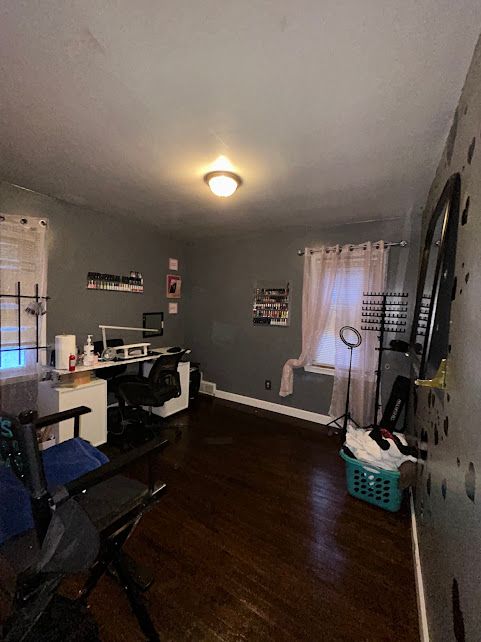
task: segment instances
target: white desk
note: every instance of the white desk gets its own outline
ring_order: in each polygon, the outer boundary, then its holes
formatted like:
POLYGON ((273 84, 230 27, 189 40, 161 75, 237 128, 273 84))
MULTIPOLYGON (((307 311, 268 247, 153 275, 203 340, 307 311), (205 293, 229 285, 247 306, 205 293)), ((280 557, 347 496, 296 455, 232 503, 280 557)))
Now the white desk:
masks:
MULTIPOLYGON (((92 412, 80 417, 80 437, 91 442, 95 447, 107 442, 107 381, 102 379, 94 379, 89 382, 73 387, 53 387, 51 381, 41 381, 38 385, 38 413, 42 416, 67 410, 80 406, 88 406, 92 412)), ((52 426, 56 444, 74 437, 74 420, 71 419, 52 426)))
POLYGON ((104 368, 129 364, 158 359, 162 354, 157 354, 155 355, 149 355, 141 357, 134 357, 127 359, 123 359, 107 361, 100 361, 92 365, 87 366, 83 365, 76 366, 75 371, 71 372, 65 369, 53 369, 53 371, 60 375, 64 375, 101 369, 104 368))
MULTIPOLYGON (((83 365, 77 366, 74 372, 83 372, 95 370, 108 367, 127 365, 129 364, 155 360, 164 355, 174 354, 169 352, 168 351, 169 347, 162 347, 160 348, 153 348, 152 352, 157 353, 150 355, 125 359, 121 359, 108 361, 100 361, 92 365, 86 366, 83 365)), ((66 369, 53 369, 53 371, 60 375, 72 374, 73 373, 66 369)))
MULTIPOLYGON (((38 408, 40 415, 53 413, 83 405, 91 408, 92 412, 80 418, 80 436, 97 446, 107 441, 107 380, 95 378, 88 382, 74 387, 53 386, 51 381, 44 381, 39 383, 38 408)), ((152 409, 155 414, 166 417, 188 407, 190 362, 181 362, 178 367, 181 385, 181 396, 165 403, 161 408, 152 409)), ((67 370, 53 369, 59 376, 70 375, 80 372, 95 371, 99 369, 144 362, 153 361, 164 355, 172 355, 168 351, 168 347, 151 349, 157 354, 112 361, 102 361, 90 366, 78 366, 72 374, 67 370)), ((56 442, 59 443, 73 436, 73 419, 54 426, 56 442)), ((146 376, 150 370, 149 363, 145 369, 146 376)))

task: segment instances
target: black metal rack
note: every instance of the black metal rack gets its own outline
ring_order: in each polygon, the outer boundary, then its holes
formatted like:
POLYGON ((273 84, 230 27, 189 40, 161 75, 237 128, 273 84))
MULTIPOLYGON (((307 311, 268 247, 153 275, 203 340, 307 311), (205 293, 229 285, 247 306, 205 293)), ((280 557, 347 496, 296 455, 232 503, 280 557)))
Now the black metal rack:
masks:
POLYGON ((22 310, 21 306, 22 300, 27 299, 31 301, 34 300, 37 304, 41 301, 46 301, 51 298, 47 296, 40 296, 38 283, 35 284, 35 293, 32 295, 22 293, 20 280, 16 285, 16 294, 0 293, 0 367, 1 365, 2 352, 18 351, 18 357, 19 365, 21 365, 21 351, 26 350, 36 350, 36 360, 38 363, 39 357, 39 350, 45 350, 49 346, 39 346, 39 318, 37 313, 35 316, 35 346, 22 346, 22 329, 21 316, 22 310), (1 334, 2 320, 2 308, 1 303, 3 299, 14 299, 17 307, 17 341, 15 347, 2 347, 2 338, 1 334))
POLYGON ((378 415, 381 407, 380 398, 380 390, 382 371, 382 357, 384 351, 389 351, 393 349, 384 346, 384 334, 389 333, 405 333, 407 324, 407 313, 408 305, 407 301, 408 293, 400 292, 364 292, 363 297, 361 330, 378 332, 379 345, 378 349, 378 361, 376 373, 376 385, 374 405, 374 419, 373 424, 374 428, 378 428, 378 415))

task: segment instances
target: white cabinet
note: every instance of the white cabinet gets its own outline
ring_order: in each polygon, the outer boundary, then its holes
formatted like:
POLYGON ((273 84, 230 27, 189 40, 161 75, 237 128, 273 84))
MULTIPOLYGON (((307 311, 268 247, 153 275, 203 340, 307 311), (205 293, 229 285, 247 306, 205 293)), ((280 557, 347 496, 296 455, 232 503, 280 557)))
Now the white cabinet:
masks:
MULTIPOLYGON (((178 366, 178 370, 180 377, 181 393, 180 397, 175 398, 168 401, 162 406, 152 408, 152 413, 162 417, 167 417, 171 415, 187 408, 189 403, 189 390, 190 368, 190 362, 180 362, 178 366)), ((147 377, 153 364, 148 362, 143 365, 143 374, 147 377)))
MULTIPOLYGON (((107 381, 100 379, 95 379, 90 382, 73 388, 63 387, 52 387, 50 381, 39 382, 38 397, 38 412, 40 416, 67 410, 79 406, 88 406, 92 412, 80 417, 80 436, 95 446, 101 445, 107 441, 107 381)), ((73 437, 74 425, 74 420, 72 419, 53 426, 57 444, 73 437)))

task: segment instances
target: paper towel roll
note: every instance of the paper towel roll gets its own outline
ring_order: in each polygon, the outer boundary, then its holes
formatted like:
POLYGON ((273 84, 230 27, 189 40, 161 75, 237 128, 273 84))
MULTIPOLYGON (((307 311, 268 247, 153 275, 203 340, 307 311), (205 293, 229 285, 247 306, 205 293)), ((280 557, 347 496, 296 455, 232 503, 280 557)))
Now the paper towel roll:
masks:
POLYGON ((76 335, 65 335, 57 335, 55 338, 55 365, 56 369, 69 370, 69 356, 72 354, 76 355, 76 335))

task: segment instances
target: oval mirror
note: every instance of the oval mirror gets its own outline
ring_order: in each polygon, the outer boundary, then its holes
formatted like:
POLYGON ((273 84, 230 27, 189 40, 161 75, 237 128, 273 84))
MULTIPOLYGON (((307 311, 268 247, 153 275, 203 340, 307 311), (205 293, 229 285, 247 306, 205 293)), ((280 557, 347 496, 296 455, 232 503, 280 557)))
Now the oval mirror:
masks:
POLYGON ((440 367, 442 360, 447 358, 449 342, 449 329, 451 304, 456 286, 455 266, 460 196, 460 176, 458 172, 449 178, 430 218, 426 233, 420 268, 410 344, 419 379, 432 379, 440 367))

